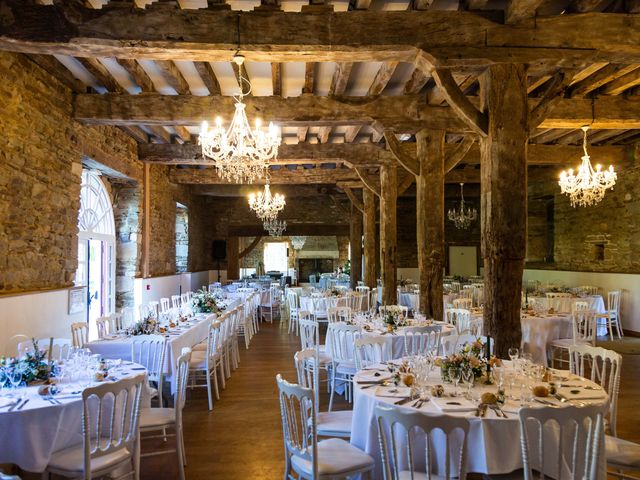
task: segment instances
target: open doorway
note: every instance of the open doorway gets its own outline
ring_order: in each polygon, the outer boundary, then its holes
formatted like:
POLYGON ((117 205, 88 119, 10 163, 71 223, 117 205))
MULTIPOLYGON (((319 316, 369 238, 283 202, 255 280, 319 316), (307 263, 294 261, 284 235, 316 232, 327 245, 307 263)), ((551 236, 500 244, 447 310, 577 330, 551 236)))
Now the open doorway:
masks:
POLYGON ((82 173, 81 194, 81 203, 78 220, 78 268, 76 274, 75 285, 87 287, 86 320, 89 326, 89 339, 97 338, 97 332, 95 320, 100 317, 114 312, 115 308, 115 224, 111 201, 108 193, 98 173, 86 170, 82 173))
POLYGON ((176 203, 175 243, 176 253, 176 273, 184 273, 188 271, 188 252, 189 246, 188 223, 188 212, 187 207, 179 203, 176 203))
POLYGON ((280 272, 286 274, 288 267, 288 242, 270 242, 265 243, 264 252, 264 262, 265 272, 280 272))

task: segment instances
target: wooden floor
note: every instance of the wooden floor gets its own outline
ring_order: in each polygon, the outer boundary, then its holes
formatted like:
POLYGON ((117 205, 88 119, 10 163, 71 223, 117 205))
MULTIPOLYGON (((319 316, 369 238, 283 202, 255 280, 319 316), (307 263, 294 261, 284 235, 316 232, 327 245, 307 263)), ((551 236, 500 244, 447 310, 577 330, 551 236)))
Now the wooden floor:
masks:
MULTIPOLYGON (((300 348, 299 339, 281 329, 277 322, 273 324, 263 324, 260 331, 254 338, 249 350, 242 350, 240 368, 234 372, 219 401, 215 403, 213 411, 208 412, 205 391, 197 391, 190 395, 185 411, 186 447, 188 462, 186 474, 188 480, 205 479, 277 479, 283 477, 283 444, 275 378, 277 372, 294 381, 293 354, 300 348)), ((640 442, 640 355, 626 355, 623 360, 622 382, 619 408, 618 433, 620 437, 640 442)), ((142 465, 143 479, 176 478, 175 457, 168 455, 144 461, 142 465)), ((349 408, 344 402, 338 402, 338 408, 349 408)))

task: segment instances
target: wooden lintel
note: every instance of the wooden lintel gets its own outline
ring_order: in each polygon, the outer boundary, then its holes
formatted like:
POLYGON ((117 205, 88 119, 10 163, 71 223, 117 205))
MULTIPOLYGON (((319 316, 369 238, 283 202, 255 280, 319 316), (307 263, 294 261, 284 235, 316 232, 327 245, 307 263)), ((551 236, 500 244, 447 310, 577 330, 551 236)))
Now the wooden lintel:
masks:
POLYGON ((394 132, 385 129, 384 136, 388 147, 400 165, 412 175, 417 176, 420 174, 418 161, 416 157, 409 154, 402 150, 401 145, 394 132))
MULTIPOLYGON (((307 169, 303 168, 291 169, 283 168, 270 171, 270 185, 289 184, 333 184, 344 181, 354 181, 359 178, 351 169, 345 168, 328 169, 314 168, 307 169)), ((232 183, 221 177, 217 172, 215 168, 171 168, 169 176, 174 183, 183 184, 225 184, 232 183)), ((259 179, 253 183, 261 185, 266 182, 266 179, 259 179)))
POLYGON ((563 72, 557 71, 552 77, 542 97, 534 108, 530 110, 528 119, 529 123, 529 131, 533 132, 544 119, 549 111, 553 108, 554 104, 560 100, 570 83, 570 75, 567 75, 563 72))
POLYGON ((450 107, 458 114, 463 122, 474 132, 482 136, 487 136, 488 122, 487 116, 471 103, 461 90, 450 71, 446 69, 437 68, 432 71, 433 77, 450 107))

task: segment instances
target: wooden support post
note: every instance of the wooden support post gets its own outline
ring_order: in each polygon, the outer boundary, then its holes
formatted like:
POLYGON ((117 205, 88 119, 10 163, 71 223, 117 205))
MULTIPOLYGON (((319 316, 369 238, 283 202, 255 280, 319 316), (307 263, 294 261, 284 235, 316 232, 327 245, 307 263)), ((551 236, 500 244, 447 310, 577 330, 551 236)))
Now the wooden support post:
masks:
POLYGON ((350 251, 351 255, 350 274, 351 287, 354 289, 362 278, 362 244, 363 222, 363 214, 352 202, 351 207, 350 230, 350 251))
POLYGON ((227 280, 238 280, 240 276, 239 269, 239 237, 235 236, 231 236, 227 238, 226 247, 227 245, 227 280))
POLYGON ((364 284, 372 289, 376 287, 376 257, 376 198, 374 193, 367 188, 363 188, 363 196, 364 212, 363 219, 364 241, 364 284))
POLYGON ((484 261, 484 332, 495 339, 495 355, 506 359, 509 347, 519 347, 521 340, 520 308, 521 304, 521 290, 526 244, 527 200, 527 170, 526 166, 528 131, 527 80, 526 66, 519 64, 495 64, 489 66, 480 79, 482 101, 488 116, 488 127, 487 136, 481 139, 481 217, 482 249, 484 261))
POLYGON ((146 164, 145 163, 143 173, 143 227, 142 264, 142 272, 143 278, 148 278, 150 275, 150 246, 151 224, 151 193, 150 191, 151 179, 150 165, 146 164))
POLYGON ((383 290, 382 303, 385 305, 392 305, 397 303, 397 288, 396 283, 397 271, 397 167, 394 163, 393 165, 382 165, 380 169, 380 182, 381 186, 380 207, 380 254, 382 286, 383 290))
POLYGON ((444 256, 444 148, 445 132, 441 130, 422 130, 416 134, 417 150, 417 157, 419 164, 420 175, 416 176, 417 242, 418 261, 420 280, 420 296, 419 301, 420 311, 428 317, 439 321, 443 319, 443 278, 444 256))

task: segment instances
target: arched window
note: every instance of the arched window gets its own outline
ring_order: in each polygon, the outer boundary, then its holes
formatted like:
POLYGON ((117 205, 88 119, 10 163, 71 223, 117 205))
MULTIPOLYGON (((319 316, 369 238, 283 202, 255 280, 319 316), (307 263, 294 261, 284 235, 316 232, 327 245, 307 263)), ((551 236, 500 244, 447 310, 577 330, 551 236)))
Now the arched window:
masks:
POLYGON ((111 237, 115 237, 115 228, 114 217, 110 197, 99 175, 88 170, 84 170, 82 176, 80 203, 81 201, 78 223, 79 232, 91 235, 105 235, 111 237))
POLYGON ((90 330, 90 337, 95 336, 95 319, 115 311, 115 220, 110 196, 99 174, 85 169, 82 174, 80 197, 80 208, 78 218, 78 267, 75 281, 76 285, 87 286, 87 318, 90 330))

